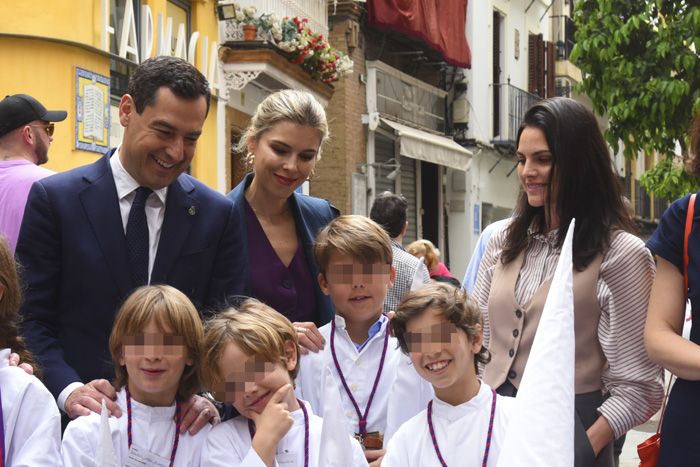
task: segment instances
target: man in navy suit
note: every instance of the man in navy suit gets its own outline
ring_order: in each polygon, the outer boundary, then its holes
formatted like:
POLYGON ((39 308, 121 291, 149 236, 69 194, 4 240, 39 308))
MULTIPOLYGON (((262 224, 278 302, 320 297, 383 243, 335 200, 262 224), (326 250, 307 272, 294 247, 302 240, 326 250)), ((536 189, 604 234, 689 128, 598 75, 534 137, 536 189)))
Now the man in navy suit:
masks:
MULTIPOLYGON (((213 307, 235 291, 237 241, 232 232, 234 219, 231 201, 184 173, 190 164, 209 109, 210 93, 206 78, 187 62, 173 57, 158 57, 144 62, 137 68, 119 105, 119 120, 124 129, 122 143, 117 149, 95 163, 35 182, 31 190, 16 252, 27 289, 23 308, 23 333, 45 374, 44 382, 57 399, 59 406, 70 418, 100 411, 102 398, 106 400, 108 409, 119 416, 120 410, 112 400, 116 395, 109 381, 113 376, 108 340, 117 308, 134 288, 146 284, 169 284, 183 291, 200 310, 213 307)), ((196 395, 187 408, 182 425, 193 433, 217 414, 213 404, 196 395)))

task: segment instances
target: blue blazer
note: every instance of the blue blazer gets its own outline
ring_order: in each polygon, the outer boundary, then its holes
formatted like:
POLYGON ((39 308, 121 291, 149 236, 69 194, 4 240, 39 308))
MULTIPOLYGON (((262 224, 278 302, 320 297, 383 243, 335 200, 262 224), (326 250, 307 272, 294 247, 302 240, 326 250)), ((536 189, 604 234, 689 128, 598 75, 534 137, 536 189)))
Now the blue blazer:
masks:
MULTIPOLYGON (((313 255, 313 247, 316 235, 324 227, 334 218, 340 214, 339 210, 326 200, 305 195, 294 192, 290 198, 290 202, 299 236, 313 281, 316 298, 317 310, 319 315, 315 324, 319 327, 329 322, 334 316, 334 307, 329 297, 322 293, 318 284, 317 278, 319 271, 313 255)), ((243 273, 237 279, 243 295, 249 296, 251 291, 250 272, 244 198, 245 189, 251 184, 254 175, 250 173, 227 195, 234 203, 234 210, 236 214, 235 233, 242 243, 244 253, 239 259, 242 267, 238 270, 243 273)))
MULTIPOLYGON (((21 311, 23 317, 22 330, 28 345, 44 371, 44 383, 56 397, 69 383, 100 378, 112 379, 114 374, 107 342, 118 307, 134 288, 130 271, 126 242, 114 179, 108 155, 92 164, 51 176, 35 183, 30 192, 16 252, 26 289, 25 298, 21 311)), ((198 308, 214 307, 228 295, 238 293, 234 279, 236 275, 236 255, 241 248, 233 231, 234 217, 231 201, 188 175, 183 174, 169 186, 160 240, 151 276, 151 284, 169 284, 184 292, 198 308)))

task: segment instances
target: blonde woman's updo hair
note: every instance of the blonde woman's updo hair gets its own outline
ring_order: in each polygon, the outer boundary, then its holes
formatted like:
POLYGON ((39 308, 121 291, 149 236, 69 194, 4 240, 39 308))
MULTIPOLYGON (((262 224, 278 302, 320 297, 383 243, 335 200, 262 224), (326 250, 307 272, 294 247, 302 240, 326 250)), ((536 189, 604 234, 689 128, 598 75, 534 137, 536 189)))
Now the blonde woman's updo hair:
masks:
POLYGON ((247 129, 243 134, 236 148, 241 153, 247 152, 247 147, 250 140, 258 140, 262 134, 270 129, 279 122, 286 121, 318 130, 321 137, 321 144, 318 151, 318 158, 320 158, 322 146, 329 137, 329 130, 325 110, 313 95, 305 91, 295 90, 282 90, 269 95, 258 106, 247 129))
POLYGON ((415 256, 420 258, 423 257, 425 261, 425 264, 429 271, 438 266, 440 257, 440 253, 439 251, 432 242, 426 239, 420 239, 411 243, 406 247, 406 251, 415 256))

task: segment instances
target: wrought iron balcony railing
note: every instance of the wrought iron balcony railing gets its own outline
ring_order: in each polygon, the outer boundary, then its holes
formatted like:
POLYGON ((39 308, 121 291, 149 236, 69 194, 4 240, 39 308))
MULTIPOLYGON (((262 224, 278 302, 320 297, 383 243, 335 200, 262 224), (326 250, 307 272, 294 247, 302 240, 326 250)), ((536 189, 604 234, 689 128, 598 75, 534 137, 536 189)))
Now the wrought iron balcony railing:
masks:
POLYGON ((255 6, 258 13, 274 14, 277 18, 281 19, 285 17, 294 18, 292 17, 307 18, 309 22, 309 26, 314 32, 323 34, 326 38, 328 34, 328 25, 327 0, 235 0, 241 7, 255 6))
POLYGON ((532 94, 509 83, 495 83, 492 85, 493 97, 493 137, 492 142, 495 146, 506 147, 514 151, 517 135, 517 131, 526 112, 532 105, 542 99, 539 95, 532 94))
POLYGON ((551 16, 552 24, 552 41, 555 45, 557 52, 556 56, 557 60, 568 60, 575 43, 574 36, 576 30, 575 25, 571 17, 564 15, 551 16))

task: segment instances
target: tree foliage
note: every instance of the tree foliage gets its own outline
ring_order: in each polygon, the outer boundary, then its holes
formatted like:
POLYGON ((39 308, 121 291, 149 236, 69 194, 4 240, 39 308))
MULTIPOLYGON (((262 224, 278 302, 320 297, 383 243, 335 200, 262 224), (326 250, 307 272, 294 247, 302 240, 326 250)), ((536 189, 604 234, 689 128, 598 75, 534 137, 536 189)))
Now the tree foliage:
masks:
POLYGON ((575 37, 576 44, 570 58, 582 71, 584 78, 578 89, 589 96, 597 113, 608 115, 610 125, 605 137, 616 153, 622 142, 626 158, 633 158, 642 152, 650 154, 657 152, 664 157, 663 161, 642 177, 642 183, 648 191, 667 199, 674 199, 698 187, 697 181, 683 171, 683 162, 688 156, 688 128, 693 116, 700 108, 700 3, 696 0, 580 0, 576 5, 574 20, 577 29, 575 37), (675 152, 679 146, 681 150, 680 158, 675 152))

